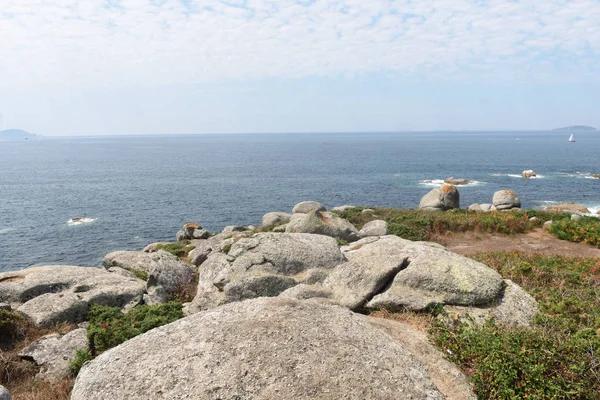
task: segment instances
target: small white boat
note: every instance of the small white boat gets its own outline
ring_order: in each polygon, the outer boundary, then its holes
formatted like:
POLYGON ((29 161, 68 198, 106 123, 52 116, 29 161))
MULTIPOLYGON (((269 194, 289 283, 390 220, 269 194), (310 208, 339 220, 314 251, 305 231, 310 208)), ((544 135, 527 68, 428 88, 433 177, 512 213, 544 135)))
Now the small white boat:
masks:
POLYGON ((575 140, 573 134, 571 134, 569 140, 567 141, 571 142, 575 142, 575 140))

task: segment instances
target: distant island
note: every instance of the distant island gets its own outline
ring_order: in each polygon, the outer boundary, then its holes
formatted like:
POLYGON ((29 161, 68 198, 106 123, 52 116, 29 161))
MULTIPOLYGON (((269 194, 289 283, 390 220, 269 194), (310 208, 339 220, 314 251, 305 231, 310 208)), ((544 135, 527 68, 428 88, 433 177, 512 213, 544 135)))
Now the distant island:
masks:
POLYGON ((0 141, 9 141, 29 139, 38 139, 40 136, 18 129, 10 129, 8 130, 4 130, 0 131, 0 141))
POLYGON ((597 129, 593 127, 589 126, 579 125, 574 125, 576 126, 571 126, 554 129, 554 131, 597 131, 597 129))

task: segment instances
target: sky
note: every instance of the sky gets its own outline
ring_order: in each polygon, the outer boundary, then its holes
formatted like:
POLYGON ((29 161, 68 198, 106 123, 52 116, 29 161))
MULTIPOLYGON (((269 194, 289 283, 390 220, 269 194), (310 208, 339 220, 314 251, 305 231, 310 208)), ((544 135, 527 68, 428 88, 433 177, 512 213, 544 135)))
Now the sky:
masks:
POLYGON ((346 132, 460 130, 535 130, 582 124, 600 128, 600 0, 437 0, 226 0, 0 0, 0 111, 3 128, 18 128, 44 135, 106 135, 267 132, 346 132))

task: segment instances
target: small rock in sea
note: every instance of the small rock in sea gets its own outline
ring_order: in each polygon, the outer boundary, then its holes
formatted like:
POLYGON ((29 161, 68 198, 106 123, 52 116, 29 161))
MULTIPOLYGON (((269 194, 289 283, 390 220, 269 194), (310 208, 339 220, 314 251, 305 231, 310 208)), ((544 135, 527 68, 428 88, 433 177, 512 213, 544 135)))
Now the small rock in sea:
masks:
POLYGON ((592 174, 591 176, 594 178, 599 179, 600 179, 600 174, 592 174))
POLYGON ((447 178, 443 181, 447 184, 454 185, 466 185, 470 183, 471 182, 467 179, 462 179, 451 177, 447 178))
POLYGON ((455 186, 446 184, 442 187, 433 189, 422 198, 419 205, 419 210, 436 211, 446 211, 446 210, 459 208, 459 194, 458 190, 455 186))
POLYGON ((563 204, 554 205, 550 205, 546 207, 545 206, 545 211, 556 212, 573 212, 586 213, 584 214, 590 213, 589 209, 588 208, 584 206, 571 203, 561 203, 563 204))
POLYGON ((526 179, 535 178, 537 175, 535 171, 531 170, 524 170, 522 173, 522 177, 526 179))
POLYGON ((4 386, 0 385, 0 400, 11 400, 11 395, 10 393, 4 386))
POLYGON ((297 204, 293 207, 292 214, 302 213, 306 214, 312 211, 327 211, 324 205, 318 202, 314 201, 304 201, 297 204))

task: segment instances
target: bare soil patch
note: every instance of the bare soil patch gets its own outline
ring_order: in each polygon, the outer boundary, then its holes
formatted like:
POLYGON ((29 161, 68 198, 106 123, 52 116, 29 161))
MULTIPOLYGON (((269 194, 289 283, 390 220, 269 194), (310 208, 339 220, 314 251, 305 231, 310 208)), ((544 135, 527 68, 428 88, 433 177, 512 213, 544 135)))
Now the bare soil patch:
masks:
POLYGON ((542 228, 528 233, 509 236, 484 232, 475 232, 453 233, 435 238, 434 241, 440 243, 445 246, 451 251, 459 254, 466 255, 477 253, 488 252, 516 251, 549 255, 573 256, 582 257, 600 257, 600 249, 584 243, 577 243, 561 240, 546 232, 542 228))

